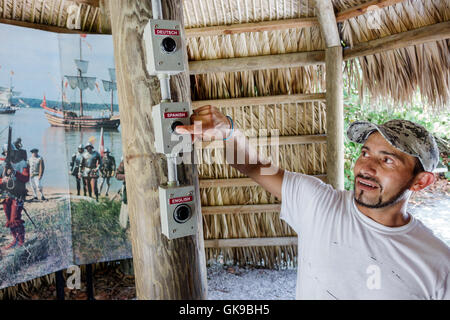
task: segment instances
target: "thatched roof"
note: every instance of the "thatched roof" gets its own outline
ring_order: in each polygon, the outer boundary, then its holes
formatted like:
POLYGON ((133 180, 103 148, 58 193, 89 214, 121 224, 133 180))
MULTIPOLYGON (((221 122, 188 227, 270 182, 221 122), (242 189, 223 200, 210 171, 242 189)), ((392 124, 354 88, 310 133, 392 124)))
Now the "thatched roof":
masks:
MULTIPOLYGON (((193 100, 269 97, 264 103, 259 100, 216 103, 236 121, 236 125, 252 137, 271 135, 271 129, 279 130, 281 147, 278 158, 283 168, 324 178, 326 171, 326 147, 324 137, 326 133, 326 111, 325 100, 322 94, 325 90, 324 42, 317 18, 314 0, 184 0, 184 19, 188 57, 190 61, 193 100), (198 66, 210 61, 217 61, 229 67, 223 68, 218 64, 206 71, 198 66), (249 57, 269 57, 273 60, 238 60, 249 57), (254 67, 262 61, 274 61, 278 63, 254 67), (290 61, 306 57, 306 62, 290 61), (287 98, 296 95, 300 100, 287 98), (304 94, 314 94, 305 99, 304 94), (311 56, 301 54, 307 51, 311 56)), ((427 104, 437 109, 448 109, 450 102, 449 2, 442 0, 332 0, 346 59, 346 73, 361 88, 360 93, 368 92, 373 98, 388 98, 394 103, 408 102, 418 89, 427 104), (374 4, 380 6, 378 10, 367 11, 374 4), (381 44, 386 38, 391 42, 381 44), (438 26, 427 30, 426 26, 438 26)), ((274 197, 224 163, 222 148, 205 148, 196 151, 204 163, 198 166, 201 183, 201 195, 204 218, 204 230, 208 258, 222 257, 243 263, 260 264, 271 267, 296 260, 295 233, 278 218, 279 204, 274 197), (214 157, 217 161, 213 164, 207 163, 214 157)), ((56 32, 69 32, 65 25, 70 5, 75 2, 82 4, 80 12, 81 30, 69 30, 73 32, 110 33, 107 9, 102 5, 105 0, 66 1, 62 0, 4 0, 0 5, 0 22, 45 29, 56 32)), ((261 146, 261 151, 269 155, 272 149, 267 146, 261 146)))
MULTIPOLYGON (((184 0, 184 17, 186 30, 213 26, 234 25, 278 20, 287 23, 293 19, 310 17, 312 21, 311 26, 262 32, 249 32, 231 35, 194 37, 187 40, 189 59, 198 60, 266 55, 270 54, 324 50, 324 45, 318 23, 314 23, 315 13, 315 0, 184 0)), ((428 104, 438 108, 448 107, 450 101, 449 76, 450 65, 448 36, 445 40, 435 41, 358 58, 350 61, 347 71, 358 83, 362 89, 368 89, 372 97, 390 97, 394 103, 408 101, 418 89, 428 104)), ((355 8, 362 7, 357 15, 350 15, 339 21, 341 39, 346 47, 430 25, 448 21, 450 16, 450 3, 442 0, 393 0, 389 1, 357 0, 333 0, 334 8, 337 15, 348 12, 355 8), (371 10, 375 5, 383 8, 378 10, 371 10), (372 4, 368 9, 364 4, 372 4)), ((0 23, 7 23, 59 32, 76 32, 111 33, 111 28, 108 13, 103 0, 4 0, 0 5, 0 23), (66 25, 70 12, 79 18, 81 30, 69 30, 66 25), (71 7, 75 4, 79 5, 80 10, 75 13, 71 7)), ((302 86, 303 92, 321 89, 323 77, 318 77, 315 71, 320 72, 320 68, 304 68, 303 73, 294 72, 295 84, 302 86)), ((282 79, 282 71, 271 70, 271 74, 282 79)), ((213 88, 219 93, 223 88, 213 88)), ((210 78, 216 75, 210 75, 203 78, 210 78)))

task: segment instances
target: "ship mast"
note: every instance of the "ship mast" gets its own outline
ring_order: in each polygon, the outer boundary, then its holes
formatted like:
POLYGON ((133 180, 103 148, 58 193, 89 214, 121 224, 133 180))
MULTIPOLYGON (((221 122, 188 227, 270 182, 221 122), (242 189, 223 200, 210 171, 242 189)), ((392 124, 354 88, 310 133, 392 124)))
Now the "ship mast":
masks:
MULTIPOLYGON (((80 87, 80 117, 83 117, 83 91, 80 87)), ((80 49, 80 61, 82 61, 82 44, 81 35, 79 41, 80 43, 79 47, 80 49)), ((82 77, 82 72, 80 68, 78 68, 79 76, 81 80, 82 77)))
POLYGON ((80 105, 79 116, 83 118, 83 90, 87 89, 94 90, 95 88, 96 77, 87 77, 82 75, 87 73, 89 62, 82 59, 82 40, 80 35, 79 45, 80 47, 80 59, 75 59, 75 62, 77 70, 77 75, 73 76, 65 75, 69 82, 71 88, 74 89, 78 88, 80 91, 80 105))
POLYGON ((110 108, 111 116, 113 116, 113 111, 114 95, 114 91, 118 90, 117 89, 116 77, 114 68, 109 68, 110 80, 111 81, 106 80, 102 80, 104 89, 106 92, 111 91, 111 103, 110 108))

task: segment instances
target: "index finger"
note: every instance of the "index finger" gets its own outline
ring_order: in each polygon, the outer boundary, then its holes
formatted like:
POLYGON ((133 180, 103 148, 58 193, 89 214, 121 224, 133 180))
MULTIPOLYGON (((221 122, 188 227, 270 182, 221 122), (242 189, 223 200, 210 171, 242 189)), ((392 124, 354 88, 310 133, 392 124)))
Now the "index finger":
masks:
POLYGON ((206 105, 202 106, 198 108, 193 110, 193 113, 196 114, 203 111, 212 109, 212 106, 210 105, 206 105))

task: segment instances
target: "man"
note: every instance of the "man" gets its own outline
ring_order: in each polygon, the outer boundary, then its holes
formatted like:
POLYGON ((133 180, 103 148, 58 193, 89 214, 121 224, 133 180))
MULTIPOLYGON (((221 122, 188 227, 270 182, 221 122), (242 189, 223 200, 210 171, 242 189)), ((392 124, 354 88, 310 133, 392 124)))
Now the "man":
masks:
MULTIPOLYGON (((21 214, 23 209, 24 200, 26 195, 26 184, 29 180, 29 168, 26 161, 22 159, 19 161, 10 163, 12 168, 8 168, 6 161, 8 146, 6 143, 2 149, 2 157, 0 157, 0 194, 1 192, 0 202, 3 202, 3 207, 6 217, 6 227, 9 228, 13 238, 12 242, 3 249, 7 250, 12 248, 17 245, 22 246, 25 240, 25 232, 24 221, 21 214)), ((11 159, 17 158, 17 155, 13 152, 17 150, 11 150, 11 159)))
POLYGON ((99 153, 95 151, 93 146, 89 141, 85 147, 86 151, 83 154, 82 160, 80 164, 79 171, 79 178, 82 177, 86 186, 90 197, 92 197, 92 192, 94 191, 97 202, 98 200, 98 185, 97 185, 99 174, 99 169, 101 165, 101 157, 99 153))
POLYGON ((122 189, 122 200, 121 209, 119 217, 119 224, 125 229, 127 228, 128 218, 127 201, 126 184, 125 177, 125 173, 123 157, 122 157, 120 163, 118 167, 115 175, 116 179, 123 182, 122 189))
POLYGON ((30 184, 32 188, 34 196, 33 200, 38 200, 38 193, 37 191, 38 189, 41 195, 41 200, 46 200, 43 193, 43 189, 41 181, 44 171, 45 167, 43 158, 38 155, 39 149, 34 148, 30 151, 32 155, 28 160, 28 165, 30 169, 30 184))
POLYGON ((23 160, 27 161, 27 154, 26 150, 22 149, 22 141, 20 137, 16 139, 16 140, 13 144, 16 150, 15 151, 16 159, 17 157, 18 161, 23 160))
POLYGON ((83 179, 79 177, 79 169, 83 158, 84 148, 83 144, 82 144, 78 146, 78 152, 72 155, 72 158, 70 164, 70 174, 75 177, 76 180, 77 192, 78 197, 80 194, 81 184, 82 182, 83 188, 84 196, 86 196, 86 186, 83 179))
MULTIPOLYGON (((379 126, 366 122, 354 122, 346 132, 350 140, 363 144, 361 154, 354 167, 355 183, 354 191, 339 191, 313 177, 280 169, 261 159, 253 162, 248 160, 257 156, 256 150, 250 149, 240 130, 232 130, 232 123, 214 107, 204 106, 194 111, 191 121, 202 123, 201 138, 225 138, 227 151, 233 150, 235 160, 237 154, 245 154, 245 163, 231 163, 233 167, 250 177, 282 201, 280 217, 288 223, 298 234, 298 253, 299 251, 296 299, 450 299, 450 248, 407 211, 408 200, 413 192, 422 190, 434 182, 433 171, 438 161, 438 150, 432 135, 419 125, 405 120, 393 120, 379 126)), ((176 131, 181 134, 194 133, 194 125, 177 127, 176 131)))
POLYGON ((101 194, 102 189, 105 182, 106 180, 106 186, 107 184, 105 196, 108 196, 108 194, 110 187, 110 180, 113 175, 114 177, 114 174, 116 170, 116 164, 115 159, 114 157, 110 155, 110 153, 109 149, 105 148, 104 152, 104 156, 102 158, 102 163, 100 168, 101 180, 100 188, 99 193, 101 194))

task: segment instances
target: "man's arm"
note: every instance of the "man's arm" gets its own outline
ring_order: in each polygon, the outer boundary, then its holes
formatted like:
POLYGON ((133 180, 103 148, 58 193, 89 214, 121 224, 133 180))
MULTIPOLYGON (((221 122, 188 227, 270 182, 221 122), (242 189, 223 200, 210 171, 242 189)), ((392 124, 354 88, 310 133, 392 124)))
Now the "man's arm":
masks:
POLYGON ((226 139, 226 157, 229 164, 236 169, 251 178, 269 192, 281 200, 282 183, 284 174, 284 170, 277 167, 272 164, 267 160, 260 157, 255 146, 250 145, 249 139, 240 131, 235 128, 231 131, 231 124, 228 118, 223 114, 214 106, 207 105, 196 109, 191 117, 191 122, 194 125, 184 126, 177 126, 176 131, 180 134, 193 134, 195 139, 200 139, 208 141, 226 139))
POLYGON ((43 158, 41 157, 40 163, 39 174, 39 179, 41 179, 43 175, 45 168, 45 166, 43 158))

